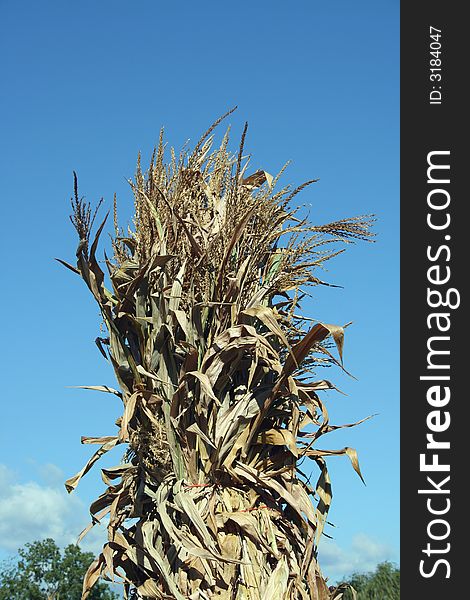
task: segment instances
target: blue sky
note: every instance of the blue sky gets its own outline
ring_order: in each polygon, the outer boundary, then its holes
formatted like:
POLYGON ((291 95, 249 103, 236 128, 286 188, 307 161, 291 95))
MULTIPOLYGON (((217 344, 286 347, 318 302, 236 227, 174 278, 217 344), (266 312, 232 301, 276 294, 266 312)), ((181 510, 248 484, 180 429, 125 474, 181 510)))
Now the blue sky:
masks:
MULTIPOLYGON (((376 412, 378 416, 357 428, 329 434, 322 445, 329 448, 356 447, 367 486, 363 486, 343 457, 330 459, 334 496, 330 519, 337 526, 327 531, 335 539, 322 541, 319 558, 324 572, 334 580, 355 570, 368 570, 384 559, 398 562, 399 542, 399 301, 399 6, 397 1, 266 2, 226 4, 214 1, 169 3, 145 0, 136 3, 104 0, 75 3, 44 0, 40 2, 2 3, 0 50, 4 60, 2 72, 0 171, 2 232, 1 361, 3 373, 0 478, 0 559, 27 541, 49 534, 64 543, 71 541, 87 522, 86 507, 102 490, 98 469, 83 480, 74 497, 65 497, 62 481, 80 469, 91 451, 79 443, 81 435, 110 435, 120 405, 105 395, 65 388, 76 384, 114 384, 113 375, 92 343, 99 333, 99 314, 81 281, 52 260, 56 256, 73 262, 76 240, 68 218, 73 169, 78 171, 80 190, 92 202, 102 197, 109 208, 115 191, 125 213, 132 196, 125 180, 133 175, 138 150, 146 163, 163 125, 168 143, 178 148, 188 139, 194 141, 218 116, 236 104, 239 108, 230 118, 234 150, 246 119, 250 125, 245 149, 252 154, 252 166, 275 174, 288 159, 292 161, 283 181, 297 184, 317 176, 321 180, 298 197, 315 223, 366 213, 377 214, 375 244, 358 243, 330 264, 323 278, 344 288, 316 288, 313 300, 305 305, 306 314, 328 323, 355 322, 346 332, 345 365, 358 381, 329 370, 327 374, 348 396, 330 393, 325 397, 333 423, 350 422, 376 412)), ((98 534, 88 542, 89 547, 99 547, 98 534)), ((112 464, 120 460, 119 451, 108 459, 112 464)))

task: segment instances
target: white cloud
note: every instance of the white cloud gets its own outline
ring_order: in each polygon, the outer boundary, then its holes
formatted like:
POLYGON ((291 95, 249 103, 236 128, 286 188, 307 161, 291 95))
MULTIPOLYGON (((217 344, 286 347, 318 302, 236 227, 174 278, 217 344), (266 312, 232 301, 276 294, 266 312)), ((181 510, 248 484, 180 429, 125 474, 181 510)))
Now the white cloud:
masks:
MULTIPOLYGON (((80 532, 89 522, 88 510, 77 496, 67 494, 63 487, 61 470, 53 464, 45 465, 40 469, 44 485, 34 481, 19 482, 15 474, 6 467, 0 464, 0 549, 8 553, 13 553, 26 543, 49 537, 53 538, 59 546, 75 543, 80 532)), ((99 552, 104 541, 105 532, 95 527, 85 538, 81 544, 83 550, 99 552)))
POLYGON ((65 479, 63 471, 57 466, 51 463, 46 464, 38 466, 38 473, 42 481, 47 484, 55 487, 59 485, 62 486, 65 479))
POLYGON ((1 464, 0 465, 0 495, 2 489, 11 484, 11 483, 14 479, 14 475, 13 474, 5 465, 1 464))
POLYGON ((328 578, 333 583, 338 583, 344 578, 355 572, 363 573, 375 570, 376 566, 380 563, 386 561, 395 561, 395 553, 392 547, 388 545, 375 540, 364 533, 358 533, 352 540, 348 548, 340 546, 334 541, 326 538, 322 539, 319 548, 318 560, 324 576, 328 578))

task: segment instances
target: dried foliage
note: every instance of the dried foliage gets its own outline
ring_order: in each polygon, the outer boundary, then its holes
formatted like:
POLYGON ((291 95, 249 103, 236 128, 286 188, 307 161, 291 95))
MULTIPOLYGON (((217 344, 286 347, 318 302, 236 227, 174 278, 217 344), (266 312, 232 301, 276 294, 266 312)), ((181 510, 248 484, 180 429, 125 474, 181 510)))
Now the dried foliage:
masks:
POLYGON ((109 337, 96 340, 102 352, 112 362, 120 390, 102 386, 82 386, 118 396, 124 405, 117 435, 99 438, 82 438, 82 442, 100 447, 81 471, 65 483, 70 492, 102 454, 121 443, 127 445, 124 463, 101 472, 107 488, 91 506, 92 523, 81 535, 107 516, 108 542, 85 576, 83 599, 101 575, 123 581, 126 595, 144 598, 255 600, 341 598, 341 589, 329 590, 317 564, 317 549, 332 497, 325 456, 346 454, 361 477, 356 454, 350 447, 332 451, 318 448, 318 438, 334 429, 318 392, 335 387, 327 380, 313 380, 312 369, 322 360, 342 366, 343 328, 316 322, 308 329, 299 304, 308 286, 322 284, 316 273, 323 263, 340 252, 337 244, 370 237, 370 216, 351 218, 320 226, 310 225, 289 208, 292 198, 311 181, 293 190, 287 187, 275 191, 278 180, 262 170, 247 176, 248 161, 243 155, 244 132, 238 154, 230 154, 228 132, 215 150, 212 132, 221 119, 201 139, 192 153, 171 154, 170 164, 165 164, 163 135, 145 173, 139 161, 132 187, 135 197, 135 221, 126 234, 119 229, 115 201, 113 259, 106 258, 106 276, 96 258, 97 245, 106 220, 99 227, 90 246, 91 210, 75 189, 72 218, 80 238, 76 267, 60 261, 81 275, 99 305, 109 337), (319 467, 317 484, 312 487, 298 467, 306 456, 319 467), (335 358, 325 341, 331 335, 340 357, 335 358))

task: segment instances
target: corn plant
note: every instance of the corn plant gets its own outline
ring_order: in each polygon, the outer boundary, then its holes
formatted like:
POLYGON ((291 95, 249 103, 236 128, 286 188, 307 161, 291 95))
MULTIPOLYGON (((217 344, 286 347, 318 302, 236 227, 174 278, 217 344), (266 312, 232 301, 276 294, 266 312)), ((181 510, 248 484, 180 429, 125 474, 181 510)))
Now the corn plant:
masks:
POLYGON ((96 339, 102 353, 114 368, 118 390, 105 386, 80 386, 115 395, 123 405, 116 433, 103 437, 83 437, 81 443, 98 445, 98 449, 79 473, 65 483, 69 492, 102 455, 118 445, 126 445, 122 464, 101 471, 106 488, 90 508, 92 521, 80 537, 105 518, 109 539, 87 572, 83 587, 83 600, 100 577, 123 582, 125 596, 150 599, 319 600, 341 596, 341 589, 329 590, 316 559, 331 500, 331 485, 325 459, 331 455, 347 455, 362 479, 354 449, 329 450, 318 447, 321 436, 340 427, 331 424, 320 392, 336 387, 315 373, 322 364, 342 366, 344 328, 314 320, 303 314, 300 305, 311 287, 325 285, 317 273, 324 263, 344 250, 341 246, 357 239, 370 240, 370 216, 349 218, 323 225, 312 225, 291 205, 294 197, 314 180, 297 187, 279 187, 279 179, 262 170, 248 174, 249 158, 244 156, 246 125, 237 153, 229 151, 229 130, 216 148, 213 131, 225 115, 210 127, 190 153, 185 149, 178 155, 172 150, 167 164, 162 133, 147 170, 143 170, 139 156, 135 178, 130 182, 135 200, 135 217, 125 232, 119 225, 115 198, 112 256, 97 261, 97 246, 107 218, 91 236, 96 213, 78 193, 76 177, 71 218, 79 237, 76 266, 60 261, 83 278, 100 309, 108 336, 96 339), (314 486, 300 465, 307 457, 317 469, 314 486))

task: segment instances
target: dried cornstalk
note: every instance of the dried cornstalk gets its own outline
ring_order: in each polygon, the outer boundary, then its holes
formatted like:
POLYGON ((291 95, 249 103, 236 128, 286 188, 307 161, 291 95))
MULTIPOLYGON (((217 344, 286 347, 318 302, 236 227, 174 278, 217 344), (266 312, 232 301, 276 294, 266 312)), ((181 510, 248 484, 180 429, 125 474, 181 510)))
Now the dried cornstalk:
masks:
POLYGON ((117 434, 100 438, 82 438, 83 443, 98 444, 99 449, 80 472, 65 483, 70 492, 101 455, 122 443, 127 447, 123 464, 101 471, 107 488, 91 506, 92 525, 109 518, 107 543, 84 577, 83 599, 99 577, 122 580, 126 595, 149 599, 316 600, 341 597, 341 589, 329 591, 317 562, 317 548, 331 501, 331 487, 325 456, 346 454, 361 477, 354 449, 324 450, 317 447, 318 438, 334 429, 318 392, 335 387, 327 380, 314 380, 311 369, 325 361, 342 366, 343 328, 317 322, 308 330, 299 308, 306 287, 323 283, 316 275, 319 266, 339 252, 335 243, 370 238, 370 216, 346 219, 321 226, 310 225, 289 208, 292 198, 311 181, 291 191, 288 186, 275 191, 278 181, 262 170, 247 176, 248 161, 242 156, 245 133, 237 156, 228 151, 228 131, 219 147, 213 150, 212 126, 189 155, 171 153, 171 163, 165 165, 163 135, 145 174, 139 161, 132 187, 135 197, 135 225, 125 234, 118 226, 116 204, 112 259, 106 258, 107 275, 103 272, 95 254, 106 218, 90 243, 93 220, 89 204, 79 198, 76 181, 72 220, 79 235, 76 267, 60 261, 83 278, 100 308, 109 336, 96 341, 114 367, 119 391, 105 386, 82 386, 117 395, 124 407, 117 434), (317 484, 312 487, 297 467, 306 456, 319 467, 317 484), (335 359, 324 342, 331 335, 340 357, 335 359))

